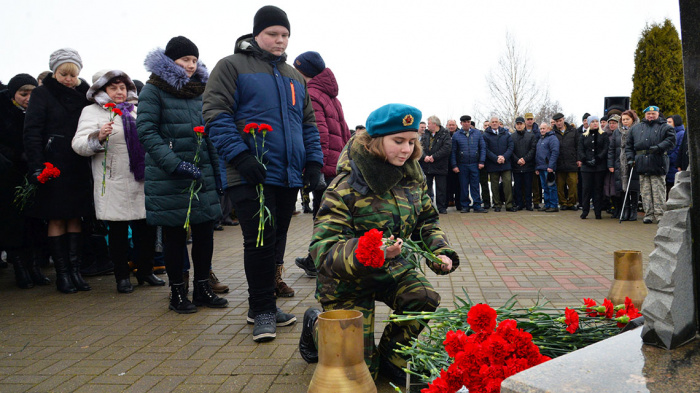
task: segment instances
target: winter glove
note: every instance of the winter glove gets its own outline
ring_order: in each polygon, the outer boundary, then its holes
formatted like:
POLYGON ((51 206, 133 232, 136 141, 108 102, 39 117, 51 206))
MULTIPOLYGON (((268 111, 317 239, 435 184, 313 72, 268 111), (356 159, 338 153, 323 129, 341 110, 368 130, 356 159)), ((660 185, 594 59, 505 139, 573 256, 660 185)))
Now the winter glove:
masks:
POLYGON ((197 180, 201 178, 201 173, 200 169, 193 164, 185 161, 181 161, 173 173, 176 175, 187 177, 192 179, 197 180))
POLYGON ((629 160, 627 163, 628 166, 633 167, 635 166, 635 161, 633 160, 629 160))
POLYGON ((35 185, 39 185, 41 184, 38 179, 38 177, 42 172, 42 170, 38 169, 37 170, 27 176, 27 179, 29 183, 35 185))
POLYGON ((220 177, 215 175, 215 181, 216 191, 218 195, 223 196, 224 194, 223 186, 222 185, 222 181, 220 177))
POLYGON ((658 145, 653 145, 655 146, 652 146, 648 149, 649 153, 654 154, 658 154, 660 151, 660 149, 658 145))
POLYGON ((255 185, 263 183, 266 177, 266 169, 250 152, 243 152, 233 158, 230 162, 248 184, 255 185))
POLYGON ((321 180, 321 174, 322 164, 311 162, 306 165, 303 175, 303 180, 304 188, 313 191, 317 189, 321 180))
POLYGON ((593 167, 597 164, 596 163, 595 159, 591 159, 586 162, 587 165, 593 167))

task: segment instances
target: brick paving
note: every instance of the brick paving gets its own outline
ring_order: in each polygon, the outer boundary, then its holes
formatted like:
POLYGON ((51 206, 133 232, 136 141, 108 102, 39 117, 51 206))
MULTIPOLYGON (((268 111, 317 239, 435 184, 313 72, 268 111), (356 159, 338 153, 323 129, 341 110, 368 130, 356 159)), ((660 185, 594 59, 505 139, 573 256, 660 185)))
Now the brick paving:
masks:
MULTIPOLYGON (((229 307, 224 309, 201 309, 195 314, 179 315, 167 309, 168 287, 137 287, 133 294, 117 294, 113 276, 88 278, 93 290, 72 295, 61 294, 52 286, 22 290, 15 288, 12 268, 0 270, 0 392, 254 392, 283 393, 305 392, 316 365, 307 365, 298 355, 297 348, 301 325, 279 328, 277 339, 270 343, 256 344, 252 341, 252 326, 246 324, 247 288, 242 262, 242 241, 239 227, 226 227, 224 232, 215 232, 214 266, 218 277, 230 286, 229 307)), ((442 304, 449 307, 465 288, 473 301, 500 305, 514 294, 523 306, 532 305, 540 293, 558 307, 578 305, 583 296, 603 300, 613 279, 613 251, 621 249, 641 250, 645 260, 652 249, 656 225, 643 225, 641 221, 620 224, 610 218, 579 220, 577 212, 542 213, 532 212, 473 214, 459 214, 450 207, 448 215, 441 215, 442 225, 461 258, 461 267, 454 274, 439 277, 429 272, 429 278, 442 296, 442 304)), ((296 291, 296 297, 278 300, 278 305, 301 318, 307 307, 318 305, 313 296, 315 281, 306 277, 293 263, 293 257, 305 255, 312 229, 311 216, 302 214, 293 218, 287 246, 285 279, 296 291)), ((378 324, 388 315, 389 309, 382 304, 378 309, 378 324)), ((392 392, 387 382, 381 378, 377 383, 379 392, 392 392)))

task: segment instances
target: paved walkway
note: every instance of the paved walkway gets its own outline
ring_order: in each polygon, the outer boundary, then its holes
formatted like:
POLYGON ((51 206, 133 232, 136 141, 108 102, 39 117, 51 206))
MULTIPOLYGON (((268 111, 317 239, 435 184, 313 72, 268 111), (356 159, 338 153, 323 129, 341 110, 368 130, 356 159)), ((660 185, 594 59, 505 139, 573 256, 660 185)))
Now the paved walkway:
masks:
MULTIPOLYGON (((315 367, 304 362, 296 352, 301 324, 278 329, 277 340, 259 345, 252 342, 252 326, 246 324, 247 288, 242 263, 242 241, 239 227, 226 227, 225 231, 215 233, 214 267, 219 278, 230 286, 227 309, 200 309, 196 314, 180 315, 167 310, 168 287, 137 287, 133 294, 117 294, 113 276, 89 278, 93 291, 69 295, 59 294, 54 286, 20 290, 15 287, 12 269, 0 270, 0 392, 268 392, 305 393, 315 367)), ((557 306, 576 306, 584 296, 602 301, 613 279, 613 251, 620 249, 641 250, 645 260, 652 250, 656 225, 643 225, 641 221, 620 224, 610 218, 580 220, 577 212, 542 213, 532 212, 473 214, 459 214, 450 207, 449 214, 441 216, 443 227, 462 258, 460 269, 448 276, 428 275, 448 306, 465 288, 473 300, 498 306, 515 293, 522 305, 533 304, 539 291, 557 306)), ((315 281, 306 277, 293 263, 294 256, 305 256, 312 228, 311 216, 302 214, 293 218, 288 241, 285 279, 296 291, 296 296, 277 303, 285 310, 294 312, 300 320, 307 307, 318 305, 313 296, 315 281)), ((380 392, 392 392, 386 380, 376 382, 380 392)), ((378 321, 385 319, 389 310, 383 305, 378 308, 378 321)))

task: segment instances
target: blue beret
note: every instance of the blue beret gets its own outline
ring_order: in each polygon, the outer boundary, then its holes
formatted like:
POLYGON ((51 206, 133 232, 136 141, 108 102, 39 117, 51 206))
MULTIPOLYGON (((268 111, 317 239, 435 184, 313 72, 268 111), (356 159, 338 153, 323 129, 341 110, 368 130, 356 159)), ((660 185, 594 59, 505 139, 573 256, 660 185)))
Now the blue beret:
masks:
POLYGON ((366 124, 367 133, 372 137, 376 137, 394 134, 409 131, 417 131, 422 115, 421 111, 414 107, 408 105, 395 103, 382 106, 371 113, 367 119, 366 124))
POLYGON ((643 113, 646 113, 650 111, 656 111, 658 112, 660 110, 658 106, 654 106, 652 105, 643 110, 643 113))

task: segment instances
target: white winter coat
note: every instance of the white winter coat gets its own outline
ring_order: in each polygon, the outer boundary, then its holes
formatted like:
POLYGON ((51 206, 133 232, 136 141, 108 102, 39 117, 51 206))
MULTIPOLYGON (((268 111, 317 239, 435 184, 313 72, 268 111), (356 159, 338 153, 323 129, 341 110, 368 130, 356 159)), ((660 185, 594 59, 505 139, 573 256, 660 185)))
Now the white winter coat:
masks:
MULTIPOLYGON (((98 220, 117 221, 125 221, 146 219, 144 181, 136 181, 129 167, 129 159, 121 115, 114 118, 113 131, 109 138, 106 159, 105 191, 102 196, 103 162, 105 158, 104 146, 99 143, 98 134, 101 127, 109 121, 110 112, 101 105, 96 103, 84 108, 80 118, 77 131, 72 142, 73 150, 80 155, 92 158, 91 164, 94 182, 93 191, 96 216, 98 220)), ((136 108, 130 113, 136 118, 136 108)))

